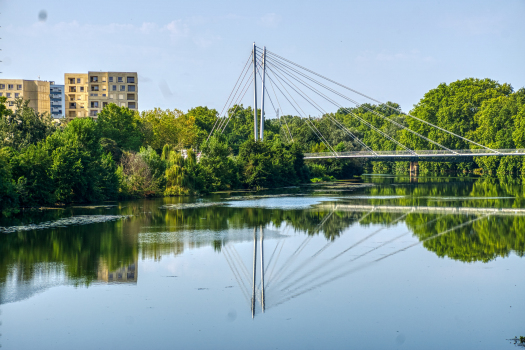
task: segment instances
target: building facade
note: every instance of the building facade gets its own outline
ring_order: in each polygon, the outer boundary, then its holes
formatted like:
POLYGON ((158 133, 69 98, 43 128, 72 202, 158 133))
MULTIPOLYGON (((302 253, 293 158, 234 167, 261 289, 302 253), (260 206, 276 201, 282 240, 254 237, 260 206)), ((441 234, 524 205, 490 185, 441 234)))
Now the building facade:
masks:
POLYGON ((12 79, 0 79, 0 96, 4 96, 7 97, 7 108, 14 110, 15 108, 15 99, 22 98, 25 100, 29 100, 29 107, 40 113, 51 113, 50 92, 50 82, 46 81, 34 80, 12 79))
POLYGON ((108 104, 113 103, 121 107, 126 107, 132 110, 138 110, 138 77, 136 72, 90 72, 86 73, 67 73, 64 75, 65 87, 65 115, 68 120, 81 117, 86 117, 97 118, 98 113, 108 104))
POLYGON ((65 85, 58 85, 53 82, 50 82, 50 106, 51 116, 55 119, 62 119, 65 115, 65 104, 64 106, 65 98, 65 85))

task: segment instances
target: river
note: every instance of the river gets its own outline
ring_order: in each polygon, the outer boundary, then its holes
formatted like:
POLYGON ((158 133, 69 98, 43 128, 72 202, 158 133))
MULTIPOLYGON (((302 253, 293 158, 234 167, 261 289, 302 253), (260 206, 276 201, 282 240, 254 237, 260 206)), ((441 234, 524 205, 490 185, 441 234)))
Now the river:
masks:
POLYGON ((525 294, 525 187, 520 180, 458 177, 410 177, 387 175, 367 175, 348 181, 267 191, 219 193, 210 196, 151 199, 28 211, 16 217, 0 219, 0 326, 0 346, 5 349, 327 349, 500 349, 517 347, 510 339, 524 334, 525 294))

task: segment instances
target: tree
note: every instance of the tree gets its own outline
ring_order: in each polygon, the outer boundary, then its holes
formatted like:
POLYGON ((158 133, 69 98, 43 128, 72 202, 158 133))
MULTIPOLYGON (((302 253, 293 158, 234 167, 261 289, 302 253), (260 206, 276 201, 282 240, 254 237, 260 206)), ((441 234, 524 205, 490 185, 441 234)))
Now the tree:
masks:
POLYGON ((5 216, 9 216, 9 215, 18 211, 18 195, 16 191, 16 187, 11 174, 11 170, 9 162, 9 153, 7 149, 0 149, 0 213, 5 216))
POLYGON ((155 150, 160 153, 165 145, 169 145, 178 151, 188 147, 196 147, 197 143, 199 130, 195 123, 195 117, 191 115, 185 115, 181 110, 164 110, 157 108, 153 110, 142 112, 141 117, 142 122, 147 130, 145 144, 152 147, 155 150))
POLYGON ((55 126, 50 115, 46 113, 39 113, 29 106, 29 100, 15 99, 15 111, 12 112, 5 107, 6 97, 2 96, 0 99, 0 147, 11 147, 18 150, 22 149, 30 145, 34 145, 45 138, 56 130, 55 126))
POLYGON ((195 125, 197 129, 197 135, 196 139, 195 144, 200 146, 207 138, 212 129, 216 122, 218 117, 218 112, 214 109, 210 109, 204 106, 201 106, 190 109, 186 114, 187 117, 193 118, 195 125))
POLYGON ((204 144, 199 164, 199 170, 202 177, 204 191, 208 192, 227 189, 236 184, 236 180, 235 176, 236 172, 236 166, 230 155, 230 151, 226 142, 225 139, 217 136, 212 136, 208 142, 204 144))
POLYGON ((97 116, 97 130, 99 137, 110 139, 116 142, 117 147, 122 150, 129 151, 138 151, 144 140, 144 135, 141 129, 141 121, 137 112, 133 111, 126 107, 120 107, 112 103, 105 107, 97 116))

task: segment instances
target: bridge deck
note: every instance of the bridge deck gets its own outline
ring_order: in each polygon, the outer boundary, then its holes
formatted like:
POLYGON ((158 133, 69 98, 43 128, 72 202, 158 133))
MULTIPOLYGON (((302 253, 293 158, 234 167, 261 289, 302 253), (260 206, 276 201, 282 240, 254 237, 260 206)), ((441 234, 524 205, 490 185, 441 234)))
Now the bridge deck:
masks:
POLYGON ((347 158, 372 158, 376 159, 381 158, 408 158, 406 159, 423 158, 450 157, 462 157, 485 156, 525 156, 525 149, 495 149, 496 153, 486 149, 468 149, 466 150, 453 150, 454 153, 444 150, 416 150, 412 153, 408 151, 374 151, 374 153, 367 151, 360 151, 340 152, 335 155, 332 153, 327 152, 319 153, 304 153, 304 159, 324 159, 347 158))

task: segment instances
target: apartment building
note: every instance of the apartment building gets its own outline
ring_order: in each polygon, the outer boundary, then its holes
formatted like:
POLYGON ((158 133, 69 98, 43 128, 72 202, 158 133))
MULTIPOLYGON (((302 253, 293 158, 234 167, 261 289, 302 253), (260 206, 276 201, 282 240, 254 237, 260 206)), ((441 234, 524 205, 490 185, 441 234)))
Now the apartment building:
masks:
POLYGON ((69 120, 80 117, 89 117, 96 118, 99 112, 108 104, 114 103, 122 107, 127 107, 133 110, 138 110, 138 77, 136 72, 90 72, 86 73, 66 73, 64 76, 65 86, 66 118, 69 120))
POLYGON ((55 119, 62 119, 65 115, 65 108, 64 104, 65 100, 65 85, 58 85, 53 82, 50 82, 50 106, 51 116, 55 119))
POLYGON ((7 97, 7 108, 14 110, 15 106, 14 100, 18 98, 22 98, 30 101, 29 106, 40 113, 50 113, 51 109, 50 96, 50 82, 46 81, 34 80, 12 79, 0 79, 0 96, 4 96, 7 97))

